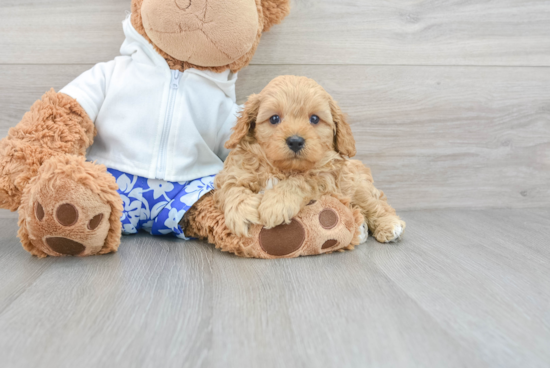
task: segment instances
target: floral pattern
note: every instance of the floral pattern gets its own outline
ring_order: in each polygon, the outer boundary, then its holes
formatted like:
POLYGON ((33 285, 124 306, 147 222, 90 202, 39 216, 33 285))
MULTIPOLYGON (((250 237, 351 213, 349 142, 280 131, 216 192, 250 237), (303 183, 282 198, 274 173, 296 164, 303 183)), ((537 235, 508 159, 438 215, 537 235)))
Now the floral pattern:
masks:
POLYGON ((168 182, 161 180, 150 179, 128 174, 112 169, 107 169, 115 178, 119 187, 118 192, 123 201, 123 213, 121 219, 123 227, 123 234, 134 234, 142 229, 154 235, 162 235, 173 234, 177 237, 185 239, 184 232, 179 223, 187 211, 204 195, 214 189, 214 175, 186 182, 168 182))

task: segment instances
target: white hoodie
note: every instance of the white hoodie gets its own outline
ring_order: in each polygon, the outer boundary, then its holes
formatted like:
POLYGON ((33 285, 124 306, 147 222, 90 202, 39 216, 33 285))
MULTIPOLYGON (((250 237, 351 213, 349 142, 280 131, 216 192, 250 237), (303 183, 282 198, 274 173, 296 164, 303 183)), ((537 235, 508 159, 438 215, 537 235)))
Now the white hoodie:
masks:
POLYGON ((87 158, 119 171, 152 179, 181 182, 216 174, 223 168, 223 163, 229 152, 223 147, 236 121, 239 107, 236 103, 235 86, 237 75, 227 71, 220 73, 190 69, 183 73, 171 70, 165 60, 133 27, 128 17, 122 24, 126 38, 120 50, 122 55, 109 62, 98 64, 80 76, 60 91, 76 99, 95 123, 98 133, 94 143, 88 151, 87 158))

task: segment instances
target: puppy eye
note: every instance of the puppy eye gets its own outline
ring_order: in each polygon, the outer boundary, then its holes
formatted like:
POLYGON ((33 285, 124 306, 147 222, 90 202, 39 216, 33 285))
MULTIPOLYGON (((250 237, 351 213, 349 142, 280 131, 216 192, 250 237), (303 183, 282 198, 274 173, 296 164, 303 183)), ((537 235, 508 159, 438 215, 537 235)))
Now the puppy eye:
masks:
POLYGON ((320 118, 316 115, 312 115, 310 118, 311 125, 312 124, 316 125, 320 122, 320 118))
POLYGON ((277 115, 275 115, 270 118, 270 123, 274 125, 279 124, 280 122, 280 117, 277 115))

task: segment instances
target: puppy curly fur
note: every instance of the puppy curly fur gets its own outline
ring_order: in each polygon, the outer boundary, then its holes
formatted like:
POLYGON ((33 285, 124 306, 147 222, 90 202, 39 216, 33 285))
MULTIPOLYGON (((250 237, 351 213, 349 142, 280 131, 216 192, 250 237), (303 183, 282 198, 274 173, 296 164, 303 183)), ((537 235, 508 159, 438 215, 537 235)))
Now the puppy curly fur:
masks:
POLYGON ((351 129, 338 105, 326 91, 314 81, 304 77, 282 76, 275 79, 258 95, 252 95, 247 102, 230 139, 226 144, 227 149, 233 149, 225 163, 225 168, 216 178, 214 200, 224 214, 226 223, 230 230, 239 236, 249 236, 249 226, 260 224, 270 228, 284 223, 288 224, 309 201, 328 194, 351 199, 352 208, 358 208, 366 219, 369 229, 379 242, 395 241, 406 227, 388 203, 384 193, 375 188, 370 170, 359 161, 348 159, 356 154, 355 143, 351 129), (297 153, 288 148, 287 139, 293 136, 300 136, 306 141, 303 149, 297 153), (272 189, 264 191, 267 182, 275 179, 279 182, 272 189), (280 123, 272 124, 269 119, 275 115, 280 117, 280 123), (320 118, 316 125, 309 121, 314 114, 320 118))

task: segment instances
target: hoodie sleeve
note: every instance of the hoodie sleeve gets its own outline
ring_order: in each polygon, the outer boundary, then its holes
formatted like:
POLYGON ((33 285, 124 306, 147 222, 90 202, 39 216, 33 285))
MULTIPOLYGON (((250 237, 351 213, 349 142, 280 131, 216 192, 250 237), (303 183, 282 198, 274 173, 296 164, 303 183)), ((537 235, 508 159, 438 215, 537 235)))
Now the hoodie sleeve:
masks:
POLYGON ((218 148, 216 153, 219 158, 224 162, 229 154, 230 150, 225 148, 225 144, 229 139, 232 133, 233 133, 232 128, 235 126, 239 112, 243 108, 235 103, 231 112, 221 127, 218 133, 218 148))
POLYGON ((77 100, 89 116, 94 124, 105 98, 107 91, 109 82, 113 73, 115 65, 115 60, 105 63, 100 63, 96 65, 91 69, 82 74, 73 81, 63 88, 60 92, 65 94, 77 100))

